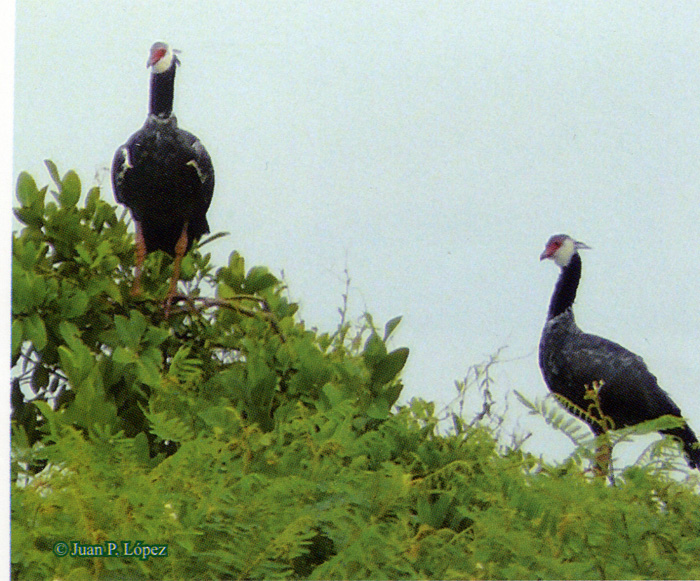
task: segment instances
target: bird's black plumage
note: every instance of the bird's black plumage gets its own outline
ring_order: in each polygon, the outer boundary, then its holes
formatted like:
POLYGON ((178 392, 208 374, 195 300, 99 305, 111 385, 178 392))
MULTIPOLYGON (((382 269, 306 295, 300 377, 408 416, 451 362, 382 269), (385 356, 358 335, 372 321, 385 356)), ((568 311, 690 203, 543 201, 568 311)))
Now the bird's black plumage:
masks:
POLYGON ((179 128, 176 117, 172 114, 175 74, 179 60, 164 43, 155 43, 152 48, 148 65, 154 68, 151 77, 149 114, 143 127, 131 136, 127 142, 117 149, 112 166, 112 182, 117 201, 129 207, 135 220, 139 223, 147 251, 162 250, 172 255, 176 254, 175 246, 186 224, 188 251, 194 240, 210 231, 206 216, 214 191, 214 169, 209 155, 200 141, 192 134, 179 128), (163 72, 157 72, 155 64, 170 54, 170 64, 163 72))
MULTIPOLYGON (((562 396, 579 408, 586 410, 591 402, 585 399, 585 386, 592 387, 594 382, 604 382, 599 393, 602 412, 614 421, 614 428, 621 428, 666 415, 681 416, 681 411, 664 390, 659 387, 656 377, 650 372, 642 358, 614 342, 582 332, 575 323, 573 305, 581 273, 581 259, 577 249, 587 247, 565 235, 551 237, 540 259, 553 258, 562 269, 551 299, 547 319, 539 344, 539 363, 545 382, 551 391, 562 396)), ((700 469, 700 449, 693 446, 698 440, 692 430, 687 426, 665 431, 681 440, 690 466, 700 469)), ((596 423, 589 423, 595 434, 602 430, 596 423)))
POLYGON ((206 215, 212 199, 215 179, 212 161, 204 146, 194 135, 179 128, 176 117, 172 115, 175 75, 179 60, 166 43, 158 42, 152 46, 147 66, 152 67, 149 108, 149 114, 143 127, 131 136, 126 143, 117 149, 112 166, 112 181, 116 200, 130 209, 136 225, 136 279, 131 294, 140 293, 140 273, 145 254, 157 250, 162 250, 176 257, 166 304, 166 317, 176 289, 182 257, 191 247, 194 241, 210 230, 206 215))
POLYGON ((117 201, 129 207, 135 220, 139 222, 148 252, 162 250, 173 255, 184 225, 188 223, 187 246, 188 251, 194 240, 209 232, 209 227, 206 214, 212 199, 214 184, 213 166, 209 156, 199 140, 189 132, 179 129, 174 115, 165 119, 150 114, 143 128, 130 137, 126 144, 117 150, 113 164, 114 188, 117 201))

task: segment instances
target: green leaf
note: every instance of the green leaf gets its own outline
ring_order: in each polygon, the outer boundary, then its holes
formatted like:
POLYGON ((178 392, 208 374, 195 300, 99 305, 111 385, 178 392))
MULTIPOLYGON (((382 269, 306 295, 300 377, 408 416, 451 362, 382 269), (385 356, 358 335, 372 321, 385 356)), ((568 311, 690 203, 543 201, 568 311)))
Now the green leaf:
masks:
POLYGON ((31 175, 26 172, 21 172, 17 181, 16 195, 18 200, 23 207, 31 207, 39 198, 39 192, 34 179, 31 175))
POLYGON ((138 360, 138 356, 129 349, 121 346, 115 349, 111 359, 116 363, 125 365, 130 364, 136 363, 138 360))
POLYGON ((136 352, 142 337, 146 329, 147 325, 146 319, 141 313, 134 309, 131 309, 129 318, 119 315, 115 316, 114 320, 117 333, 121 343, 125 346, 136 352))
POLYGON ((144 384, 156 388, 160 386, 161 382, 160 368, 156 363, 146 358, 139 358, 136 363, 137 371, 137 378, 144 384))
POLYGON ((113 427, 117 420, 116 405, 106 399, 101 375, 98 366, 93 366, 81 381, 80 388, 76 390, 76 397, 66 412, 66 420, 85 428, 91 428, 95 425, 113 427))
POLYGON ((89 302, 87 294, 84 291, 77 289, 65 293, 59 301, 59 303, 61 310, 61 316, 65 319, 71 319, 79 317, 85 314, 87 310, 89 302))
POLYGON ((196 269, 193 254, 188 252, 183 258, 181 262, 181 267, 180 280, 185 281, 189 281, 193 279, 196 274, 196 269))
POLYGON ((32 296, 32 292, 33 288, 30 281, 30 277, 26 272, 22 272, 17 269, 13 269, 12 284, 12 294, 11 298, 12 304, 12 311, 13 315, 18 315, 28 313, 32 310, 33 305, 32 296))
POLYGON ((40 228, 43 224, 41 212, 34 208, 24 207, 19 208, 14 208, 13 213, 20 222, 31 227, 40 228))
POLYGON ((222 282, 229 287, 234 294, 243 292, 243 283, 245 276, 245 260, 236 252, 230 253, 228 266, 218 269, 216 279, 220 286, 222 282))
POLYGON ((221 299, 228 299, 232 298, 236 296, 237 292, 227 284, 223 282, 219 282, 217 286, 216 293, 217 297, 221 299))
POLYGON ((52 161, 47 158, 44 162, 52 179, 56 185, 60 189, 61 187, 61 182, 60 178, 56 164, 52 161))
POLYGON ((387 322, 385 326, 384 341, 387 341, 390 336, 402 320, 402 316, 399 316, 394 318, 387 322))
POLYGON ((35 312, 25 319, 25 331, 27 339, 32 342, 34 348, 38 351, 43 350, 47 344, 47 336, 45 324, 37 312, 35 312))
POLYGON ((376 333, 372 333, 366 342, 363 354, 364 361, 370 369, 373 369, 387 355, 387 350, 384 343, 376 333))
POLYGON ((83 263, 88 266, 92 266, 93 262, 91 255, 89 250, 84 243, 80 243, 75 246, 76 253, 83 263))
POLYGON ((390 412, 391 404, 387 400, 382 397, 379 397, 374 399, 367 409, 366 413, 370 418, 374 419, 383 420, 390 416, 390 412))
POLYGON ((12 350, 12 358, 19 354, 22 344, 24 340, 24 326, 21 318, 15 318, 12 322, 11 332, 12 350))
POLYGON ((76 340, 78 340, 79 333, 78 329, 76 325, 70 322, 66 321, 61 321, 59 327, 59 331, 62 338, 70 345, 74 344, 76 340))
POLYGON ((89 216, 93 216, 97 207, 98 202, 100 199, 100 189, 97 187, 92 187, 88 192, 85 203, 85 208, 87 211, 89 216))
POLYGON ((381 391, 382 397, 386 399, 390 404, 390 405, 394 405, 398 399, 403 389, 403 386, 401 382, 396 382, 389 385, 381 391))
POLYGON ((409 348, 403 347, 395 350, 379 361, 379 362, 374 368, 372 374, 372 382, 376 385, 383 385, 389 382, 396 377, 405 365, 409 354, 409 348))
POLYGON ((244 282, 244 291, 251 294, 258 292, 275 285, 278 281, 276 277, 270 273, 265 267, 256 266, 250 269, 244 282))
POLYGON ((62 181, 59 193, 58 200, 60 204, 63 208, 71 208, 75 206, 80 199, 81 185, 78 175, 72 170, 70 170, 65 175, 62 181))
POLYGON ((36 244, 33 240, 26 240, 25 244, 16 244, 15 246, 22 269, 26 271, 32 271, 36 264, 39 254, 39 250, 36 244))
POLYGON ((170 334, 168 330, 153 326, 149 326, 146 330, 143 336, 143 343, 152 347, 156 347, 163 343, 169 336, 170 334))
POLYGON ((147 465, 150 459, 148 440, 145 432, 140 432, 132 439, 132 450, 134 458, 139 464, 147 465))
POLYGON ((323 387, 321 391, 321 395, 326 397, 326 403, 329 408, 334 407, 338 405, 343 401, 347 399, 346 395, 342 390, 332 383, 326 383, 323 387))

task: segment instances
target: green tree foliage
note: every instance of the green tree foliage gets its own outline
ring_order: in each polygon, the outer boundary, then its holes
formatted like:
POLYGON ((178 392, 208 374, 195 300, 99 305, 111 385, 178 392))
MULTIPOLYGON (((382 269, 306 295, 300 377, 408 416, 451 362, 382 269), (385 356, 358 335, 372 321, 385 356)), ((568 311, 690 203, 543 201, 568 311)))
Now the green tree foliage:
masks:
POLYGON ((305 328, 280 281, 262 266, 245 269, 243 257, 234 252, 225 266, 215 268, 199 246, 182 261, 188 299, 179 301, 166 321, 161 308, 173 262, 160 252, 148 255, 141 297, 130 297, 134 244, 122 215, 93 187, 80 207, 81 182, 73 171, 63 176, 48 162, 56 190, 40 189, 27 173, 18 178, 16 215, 24 227, 13 239, 12 396, 12 570, 16 579, 470 578, 700 578, 700 500, 691 486, 650 467, 632 467, 612 487, 583 473, 579 457, 554 467, 496 441, 493 425, 484 422, 494 398, 492 389, 473 422, 453 413, 450 432, 441 432, 433 403, 418 400, 396 407, 409 349, 388 347, 399 317, 378 328, 368 314, 358 326, 342 320, 336 332, 323 333, 305 328), (131 555, 119 544, 119 556, 56 556, 60 541, 103 547, 109 542, 130 542, 131 555), (147 556, 144 547, 168 545, 167 556, 147 556))

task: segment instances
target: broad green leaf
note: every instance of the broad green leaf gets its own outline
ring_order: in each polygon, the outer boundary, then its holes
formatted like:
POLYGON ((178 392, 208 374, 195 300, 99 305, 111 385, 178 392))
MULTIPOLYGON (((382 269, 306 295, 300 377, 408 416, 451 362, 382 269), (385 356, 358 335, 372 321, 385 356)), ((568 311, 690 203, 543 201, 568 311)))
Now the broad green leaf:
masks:
POLYGON ((89 302, 87 294, 83 290, 76 289, 63 295, 59 302, 61 310, 61 316, 65 319, 71 319, 79 317, 85 314, 87 310, 89 302))
POLYGON ((145 466, 149 464, 150 457, 148 441, 146 433, 140 432, 132 439, 132 449, 135 461, 145 466))
POLYGON ((65 373, 74 388, 76 388, 79 381, 77 381, 77 374, 79 367, 75 354, 65 345, 60 345, 57 349, 62 369, 65 373))
POLYGON ((381 420, 386 419, 390 415, 390 411, 391 405, 388 401, 381 397, 375 398, 367 409, 367 414, 370 418, 375 419, 381 420))
POLYGON ((31 341, 35 349, 39 351, 43 350, 46 346, 47 342, 47 336, 45 324, 38 313, 34 312, 28 317, 24 321, 26 337, 29 341, 31 341))
POLYGON ((223 282, 219 282, 217 286, 217 297, 223 299, 229 299, 235 297, 237 293, 227 284, 223 282))
POLYGON ((16 245, 16 250, 21 249, 21 253, 17 252, 22 269, 29 271, 33 270, 39 256, 39 249, 34 240, 27 240, 23 245, 16 245))
POLYGON ((115 326, 118 336, 122 344, 128 347, 133 351, 136 352, 142 337, 146 329, 147 325, 145 318, 141 313, 134 309, 131 309, 129 318, 119 315, 114 317, 115 326))
POLYGON ((224 283, 231 289, 234 294, 243 292, 243 283, 245 276, 245 263, 243 258, 237 252, 233 252, 229 257, 229 261, 228 266, 218 269, 216 277, 218 284, 224 283))
POLYGON ((409 348, 402 347, 395 350, 379 361, 379 362, 374 368, 372 374, 372 382, 378 385, 383 385, 389 382, 395 378, 403 368, 407 360, 409 353, 409 348))
POLYGON ((29 274, 18 269, 13 268, 12 285, 12 294, 11 298, 12 306, 12 312, 14 316, 29 313, 32 309, 33 305, 32 296, 32 287, 29 274))
POLYGON ((31 175, 26 172, 21 172, 17 181, 16 196, 21 205, 26 208, 32 206, 39 198, 39 192, 34 179, 31 175))
POLYGON ((270 273, 265 267, 256 266, 250 269, 244 282, 244 292, 252 294, 258 292, 275 285, 278 281, 276 277, 270 273))
POLYGON ((399 382, 394 382, 396 383, 392 383, 386 387, 380 392, 383 398, 384 398, 391 404, 389 405, 394 405, 398 399, 403 389, 403 385, 399 382))
POLYGON ((58 197, 59 202, 63 208, 71 208, 75 206, 80 199, 81 185, 78 175, 72 170, 69 170, 63 178, 58 197))
POLYGON ((332 383, 326 383, 323 387, 321 391, 321 395, 327 399, 326 403, 329 409, 338 405, 347 398, 346 394, 340 389, 332 383))
POLYGON ((66 420, 74 423, 82 427, 90 429, 95 425, 113 427, 117 421, 117 410, 113 402, 107 400, 105 394, 101 376, 98 367, 94 365, 81 383, 80 389, 76 390, 76 398, 66 411, 66 420))
POLYGON ((243 257, 235 250, 229 257, 229 262, 228 267, 234 275, 243 277, 245 272, 245 261, 243 257))
POLYGON ((144 384, 155 388, 159 387, 161 383, 161 376, 159 366, 152 361, 146 358, 139 358, 136 363, 138 379, 144 384))
POLYGON ((144 344, 152 347, 156 347, 163 343, 170 335, 169 330, 157 327, 150 326, 146 330, 142 339, 144 344))
POLYGON ((13 212, 17 219, 24 224, 31 227, 40 228, 43 224, 41 212, 33 207, 22 207, 18 208, 14 208, 13 212))
POLYGON ((30 303, 35 308, 43 304, 47 299, 47 281, 50 280, 41 276, 34 275, 28 278, 30 283, 29 296, 30 303))
POLYGON ((139 358, 134 352, 127 348, 119 346, 115 349, 112 358, 115 363, 122 364, 132 364, 137 362, 139 358))
POLYGON ((59 329, 60 334, 67 343, 70 344, 78 337, 79 333, 78 329, 75 324, 64 320, 60 322, 59 329))
POLYGON ((196 274, 196 269, 193 255, 189 253, 184 256, 181 262, 181 269, 180 280, 187 281, 192 280, 196 274))
POLYGON ((85 203, 85 208, 90 216, 94 215, 98 202, 100 198, 100 191, 99 187, 92 187, 88 192, 85 203))
POLYGON ((363 354, 363 357, 368 367, 372 370, 382 360, 387 356, 387 350, 385 344, 376 333, 372 333, 366 342, 363 354))

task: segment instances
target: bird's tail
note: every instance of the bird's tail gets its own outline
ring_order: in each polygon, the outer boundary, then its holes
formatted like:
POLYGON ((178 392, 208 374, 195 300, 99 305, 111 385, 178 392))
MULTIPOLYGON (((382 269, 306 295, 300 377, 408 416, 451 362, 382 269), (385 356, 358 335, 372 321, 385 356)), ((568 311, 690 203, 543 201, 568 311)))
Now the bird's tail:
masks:
POLYGON ((664 432, 681 440, 688 464, 692 468, 700 470, 700 445, 694 432, 687 425, 681 428, 676 428, 668 430, 664 430, 664 432))

